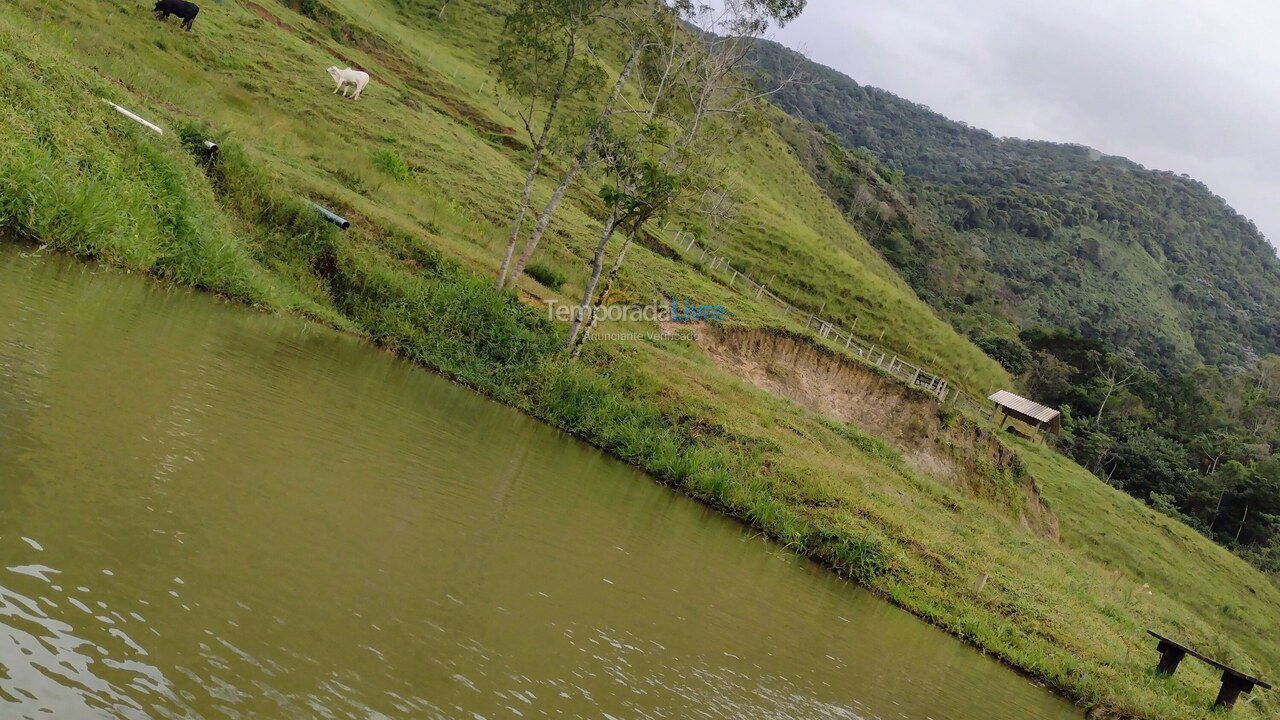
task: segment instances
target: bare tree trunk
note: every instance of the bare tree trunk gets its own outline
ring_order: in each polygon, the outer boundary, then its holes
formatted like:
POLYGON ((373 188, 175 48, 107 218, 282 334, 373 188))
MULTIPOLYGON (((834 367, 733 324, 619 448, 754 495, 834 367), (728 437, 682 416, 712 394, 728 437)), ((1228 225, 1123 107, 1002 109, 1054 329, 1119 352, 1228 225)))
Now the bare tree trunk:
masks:
POLYGON ((1133 384, 1136 372, 1131 372, 1121 379, 1116 370, 1112 369, 1105 373, 1100 373, 1103 378, 1108 382, 1108 389, 1100 406, 1095 418, 1095 423, 1100 423, 1103 412, 1107 403, 1112 395, 1118 390, 1126 388, 1133 384))
POLYGON ((1248 501, 1246 504, 1240 525, 1235 536, 1234 542, 1238 547, 1240 536, 1245 525, 1247 519, 1249 508, 1248 501))
POLYGON ((584 329, 577 335, 576 342, 571 349, 571 353, 574 357, 579 353, 582 345, 590 336, 599 318, 600 313, 619 276, 621 267, 626 254, 634 238, 634 234, 628 234, 613 263, 609 273, 593 304, 584 329))
POLYGON ((1112 380, 1095 417, 1095 425, 1100 423, 1105 407, 1116 387, 1113 379, 1112 380))
POLYGON ((529 207, 532 190, 540 167, 542 156, 540 149, 535 152, 524 187, 521 194, 518 207, 510 231, 504 257, 497 277, 495 289, 501 290, 506 283, 510 264, 516 247, 522 222, 529 207))
POLYGON ((575 352, 579 345, 578 338, 586 320, 586 314, 594 312, 593 297, 603 269, 603 261, 604 251, 616 228, 619 217, 616 208, 605 221, 597 247, 593 257, 592 272, 584 290, 582 302, 570 332, 567 345, 568 349, 575 352))
POLYGON ((539 244, 565 195, 585 165, 589 154, 589 148, 584 147, 563 175, 561 181, 553 193, 547 204, 540 213, 534 228, 515 264, 511 266, 506 275, 505 284, 513 284, 518 281, 539 244))
POLYGON ((1226 488, 1223 487, 1216 502, 1214 514, 1208 529, 1213 530, 1220 513, 1222 502, 1225 496, 1226 488))

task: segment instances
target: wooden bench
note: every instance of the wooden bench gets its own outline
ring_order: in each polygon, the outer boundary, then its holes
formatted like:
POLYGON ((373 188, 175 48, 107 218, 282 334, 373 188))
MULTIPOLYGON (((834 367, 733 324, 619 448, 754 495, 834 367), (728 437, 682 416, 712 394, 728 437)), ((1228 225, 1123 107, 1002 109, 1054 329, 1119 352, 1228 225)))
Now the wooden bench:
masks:
POLYGON ((1221 688, 1213 707, 1231 708, 1241 693, 1250 693, 1255 686, 1271 690, 1271 685, 1256 677, 1248 675, 1202 654, 1189 647, 1168 638, 1149 629, 1148 634, 1159 640, 1156 650, 1162 655, 1156 670, 1161 674, 1172 675, 1184 657, 1189 654, 1210 665, 1223 671, 1221 688))

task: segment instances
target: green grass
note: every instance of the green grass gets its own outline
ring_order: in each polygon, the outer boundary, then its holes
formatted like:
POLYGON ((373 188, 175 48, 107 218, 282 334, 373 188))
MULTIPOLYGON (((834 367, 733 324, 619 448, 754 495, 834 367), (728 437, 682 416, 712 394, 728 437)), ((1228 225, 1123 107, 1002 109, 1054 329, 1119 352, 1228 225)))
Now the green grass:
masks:
MULTIPOLYGON (((526 158, 509 112, 500 109, 485 67, 498 20, 479 5, 465 2, 443 19, 409 16, 383 0, 323 0, 303 15, 276 1, 210 4, 190 35, 156 22, 144 8, 78 0, 55 4, 13 0, 0 13, 0 231, 269 309, 300 313, 352 331, 579 436, 745 522, 1082 701, 1147 718, 1202 718, 1215 689, 1212 674, 1188 661, 1174 680, 1157 679, 1145 627, 1156 626, 1269 677, 1279 676, 1280 591, 1240 560, 1041 447, 1010 440, 1061 523, 1061 543, 1027 531, 1007 505, 976 497, 910 470, 889 443, 759 391, 717 366, 692 342, 600 338, 576 361, 559 352, 565 329, 551 322, 536 301, 580 294, 599 205, 590 188, 575 189, 535 261, 565 271, 560 291, 524 278, 519 297, 490 290, 526 158), (375 78, 358 103, 333 96, 325 66, 358 62, 375 78), (160 138, 112 112, 100 98, 112 98, 171 130, 160 138), (354 221, 343 233, 317 219, 306 198, 330 207, 354 221), (217 164, 206 167, 192 151, 207 136, 223 145, 217 164), (992 578, 980 595, 972 587, 984 572, 992 578)), ((911 359, 939 368, 981 393, 1008 380, 999 368, 932 314, 842 219, 776 136, 762 131, 726 155, 739 201, 739 222, 709 241, 753 274, 797 296, 891 347, 917 348, 911 359)), ((800 331, 793 320, 683 263, 637 246, 621 281, 641 301, 662 294, 726 303, 741 327, 800 331)), ((1278 706, 1265 692, 1235 715, 1267 718, 1278 706)), ((649 330, 623 323, 602 330, 649 330)))
POLYGON ((560 269, 545 262, 535 262, 526 267, 525 272, 538 283, 551 290, 560 290, 568 279, 565 272, 560 269))

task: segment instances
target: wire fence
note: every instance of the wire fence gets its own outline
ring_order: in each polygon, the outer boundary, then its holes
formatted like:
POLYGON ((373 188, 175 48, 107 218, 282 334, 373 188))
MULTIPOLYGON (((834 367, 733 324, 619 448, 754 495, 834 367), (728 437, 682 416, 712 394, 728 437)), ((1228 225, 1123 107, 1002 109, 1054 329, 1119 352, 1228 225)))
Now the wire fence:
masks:
POLYGON ((909 385, 934 395, 941 403, 950 404, 991 421, 995 415, 985 402, 951 382, 940 373, 912 363, 903 358, 911 352, 901 353, 881 343, 871 342, 854 334, 858 318, 854 318, 848 330, 810 311, 804 310, 782 298, 763 284, 733 266, 728 259, 705 247, 697 245, 695 237, 684 238, 679 231, 668 241, 684 256, 697 255, 698 261, 704 264, 707 272, 718 279, 727 277, 726 284, 760 301, 775 303, 786 313, 803 321, 805 328, 846 354, 899 378, 909 385))
MULTIPOLYGON (((853 334, 858 318, 854 318, 849 329, 844 329, 812 312, 804 310, 785 300, 758 281, 731 265, 728 259, 696 243, 696 239, 691 236, 685 241, 680 230, 668 241, 665 236, 669 230, 669 225, 658 235, 686 255, 700 252, 699 260, 706 263, 707 272, 713 276, 728 277, 727 285, 732 288, 739 288, 756 299, 773 301, 788 314, 804 320, 805 327, 849 355, 889 373, 910 385, 935 395, 941 403, 947 403, 991 421, 995 414, 986 402, 958 387, 941 374, 909 362, 898 353, 884 345, 867 341, 853 334)), ((513 98, 505 93, 499 83, 486 77, 479 87, 478 94, 491 91, 500 111, 504 113, 513 98)), ((451 82, 458 83, 459 71, 455 68, 450 78, 451 82)), ((912 355, 908 347, 905 355, 912 355)))

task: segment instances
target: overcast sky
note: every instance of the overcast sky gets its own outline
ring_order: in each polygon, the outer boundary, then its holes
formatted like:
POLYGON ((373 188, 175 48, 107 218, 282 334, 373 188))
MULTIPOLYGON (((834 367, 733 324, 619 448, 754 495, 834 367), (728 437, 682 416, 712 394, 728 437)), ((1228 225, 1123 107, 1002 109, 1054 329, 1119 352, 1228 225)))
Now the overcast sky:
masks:
POLYGON ((811 0, 805 14, 772 37, 863 84, 874 85, 998 135, 1079 143, 1159 169, 1185 173, 1200 180, 1257 224, 1274 244, 1280 240, 1280 66, 1280 4, 1254 0, 811 0))

